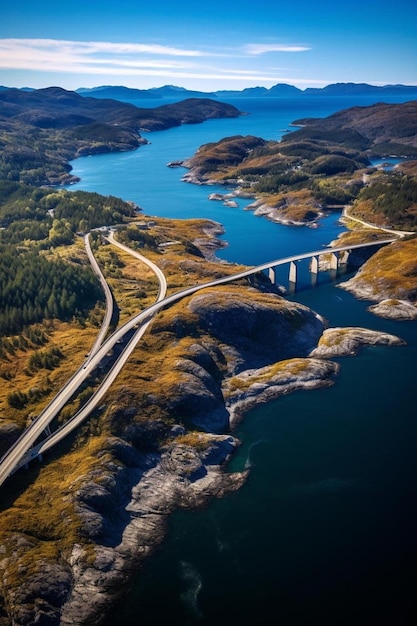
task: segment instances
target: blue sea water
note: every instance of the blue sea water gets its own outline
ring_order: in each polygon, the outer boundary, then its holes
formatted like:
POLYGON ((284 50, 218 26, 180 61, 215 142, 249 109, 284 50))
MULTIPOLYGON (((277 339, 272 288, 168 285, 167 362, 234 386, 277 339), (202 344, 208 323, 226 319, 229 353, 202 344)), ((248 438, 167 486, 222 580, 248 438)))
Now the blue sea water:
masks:
MULTIPOLYGON (((274 624, 293 626, 312 624, 335 625, 414 624, 417 617, 415 598, 416 564, 417 431, 415 401, 417 338, 416 323, 381 320, 367 311, 367 304, 338 287, 338 281, 302 290, 292 296, 325 316, 331 325, 360 326, 387 331, 405 338, 408 347, 364 348, 357 357, 340 358, 341 372, 334 387, 292 394, 250 411, 234 433, 243 442, 229 465, 230 471, 251 467, 248 481, 237 494, 212 502, 202 510, 176 512, 171 518, 165 542, 144 566, 124 600, 108 618, 105 625, 143 626, 177 624, 187 626, 274 624)), ((254 216, 251 211, 226 207, 207 199, 208 194, 219 189, 196 186, 180 182, 182 171, 165 167, 167 162, 191 156, 200 144, 236 134, 253 134, 276 140, 294 119, 326 115, 348 106, 372 103, 367 99, 314 99, 310 101, 295 99, 274 101, 246 100, 235 103, 250 114, 235 120, 215 120, 199 125, 182 127, 148 135, 151 144, 131 153, 94 156, 74 161, 74 173, 83 178, 76 188, 120 196, 137 202, 146 214, 173 217, 207 217, 223 223, 228 246, 218 256, 240 263, 255 264, 325 245, 342 230, 337 213, 329 215, 317 229, 284 227, 254 216)))

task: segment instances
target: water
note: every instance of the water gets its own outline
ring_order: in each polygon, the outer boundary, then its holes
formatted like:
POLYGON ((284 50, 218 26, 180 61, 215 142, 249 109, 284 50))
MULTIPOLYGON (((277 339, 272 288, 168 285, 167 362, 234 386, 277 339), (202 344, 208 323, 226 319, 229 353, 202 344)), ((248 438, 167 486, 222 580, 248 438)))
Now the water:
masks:
MULTIPOLYGON (((243 443, 229 466, 230 471, 251 467, 249 479, 240 492, 220 500, 213 500, 206 509, 177 513, 171 517, 166 541, 145 565, 127 597, 108 618, 106 626, 119 622, 126 626, 178 624, 194 626, 270 624, 299 625, 318 623, 328 625, 415 624, 414 592, 416 552, 415 532, 416 522, 417 433, 414 394, 417 336, 415 324, 378 319, 366 310, 367 305, 331 283, 316 288, 299 292, 293 297, 323 314, 332 325, 358 325, 398 334, 409 342, 406 348, 366 348, 356 357, 340 358, 341 374, 332 388, 295 393, 249 412, 235 433, 243 443)), ((231 209, 207 200, 208 193, 214 190, 180 183, 181 172, 166 168, 166 162, 190 156, 199 144, 242 132, 273 138, 295 118, 325 113, 352 105, 335 101, 319 103, 314 99, 314 110, 297 109, 293 101, 275 113, 271 108, 256 112, 237 120, 216 120, 197 126, 174 129, 149 136, 153 144, 128 154, 99 156, 75 161, 75 173, 82 176, 79 188, 117 195, 136 201, 149 214, 178 217, 209 217, 225 224, 228 246, 221 254, 229 260, 254 264, 299 251, 319 248, 342 230, 336 214, 331 214, 318 229, 282 227, 240 209, 231 209)))

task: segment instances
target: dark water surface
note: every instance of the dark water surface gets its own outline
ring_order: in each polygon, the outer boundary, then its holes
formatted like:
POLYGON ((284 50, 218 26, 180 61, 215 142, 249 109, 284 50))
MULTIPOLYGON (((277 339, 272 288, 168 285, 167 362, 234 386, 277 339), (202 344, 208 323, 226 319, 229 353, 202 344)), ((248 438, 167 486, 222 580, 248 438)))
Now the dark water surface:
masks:
MULTIPOLYGON (((416 623, 416 523, 417 431, 415 402, 417 335, 415 323, 387 321, 373 316, 365 309, 369 303, 358 301, 334 283, 300 291, 293 296, 326 317, 331 325, 360 326, 391 332, 406 339, 408 347, 364 348, 357 357, 340 358, 341 374, 332 388, 297 392, 249 412, 234 434, 243 442, 229 466, 230 471, 251 467, 248 481, 237 494, 211 502, 206 509, 175 513, 170 520, 166 541, 144 567, 127 596, 107 619, 106 626, 118 623, 126 626, 177 625, 189 626, 279 624, 371 625, 383 623, 406 625, 416 623)), ((286 228, 254 216, 250 211, 228 208, 207 199, 208 193, 218 190, 180 183, 181 171, 165 167, 167 162, 190 156, 200 144, 234 134, 254 134, 277 139, 295 118, 322 115, 366 101, 315 98, 311 103, 288 101, 262 103, 244 101, 251 114, 236 120, 217 120, 191 127, 183 127, 149 135, 152 144, 132 153, 100 156, 76 160, 74 173, 83 178, 77 187, 136 201, 147 214, 171 217, 208 217, 224 224, 229 245, 220 255, 232 261, 254 264, 323 246, 343 230, 335 213, 326 218, 319 228, 286 228)))
POLYGON ((204 625, 249 624, 412 624, 415 617, 416 543, 415 538, 416 520, 417 432, 414 389, 417 352, 416 330, 414 324, 374 320, 361 304, 333 285, 326 285, 296 297, 326 316, 332 324, 361 325, 395 333, 408 340, 407 348, 366 348, 356 357, 340 358, 342 370, 335 386, 325 389, 297 392, 249 412, 235 433, 243 443, 229 466, 230 471, 251 467, 248 481, 237 494, 213 502, 204 510, 177 513, 171 519, 166 542, 145 566, 126 601, 118 608, 117 615, 126 626, 160 624, 204 625))

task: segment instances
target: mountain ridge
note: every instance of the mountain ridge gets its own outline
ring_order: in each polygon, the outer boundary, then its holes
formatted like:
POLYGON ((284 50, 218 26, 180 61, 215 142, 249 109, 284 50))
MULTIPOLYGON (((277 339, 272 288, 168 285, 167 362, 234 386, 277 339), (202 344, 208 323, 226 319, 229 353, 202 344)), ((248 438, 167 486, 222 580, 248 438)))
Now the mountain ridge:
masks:
POLYGON ((328 84, 327 86, 320 88, 307 88, 303 90, 286 83, 278 83, 269 88, 258 86, 246 88, 242 90, 219 90, 208 92, 188 89, 172 85, 166 85, 157 88, 143 89, 138 89, 121 86, 101 86, 90 88, 79 88, 74 91, 83 96, 90 96, 98 98, 106 98, 129 97, 129 99, 154 99, 194 97, 215 98, 221 98, 234 97, 238 98, 255 97, 289 97, 320 96, 366 95, 379 94, 384 95, 417 94, 417 86, 402 85, 402 84, 378 86, 362 83, 341 83, 328 84))

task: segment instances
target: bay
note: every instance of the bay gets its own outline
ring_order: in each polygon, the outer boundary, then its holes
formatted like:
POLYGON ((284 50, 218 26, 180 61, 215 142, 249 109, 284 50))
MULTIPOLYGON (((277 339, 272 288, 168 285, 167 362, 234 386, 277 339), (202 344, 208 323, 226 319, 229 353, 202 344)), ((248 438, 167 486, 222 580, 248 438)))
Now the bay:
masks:
MULTIPOLYGON (((242 444, 229 465, 229 472, 250 466, 249 480, 237 494, 212 502, 203 510, 178 512, 171 517, 165 542, 139 573, 128 595, 107 618, 106 626, 119 622, 126 626, 168 624, 211 626, 281 623, 285 625, 324 624, 412 624, 417 616, 414 597, 416 551, 415 530, 416 525, 417 427, 415 421, 414 386, 416 382, 417 336, 415 323, 382 320, 369 313, 366 305, 338 287, 338 281, 300 290, 292 296, 325 316, 331 325, 363 326, 395 333, 408 341, 405 348, 366 348, 357 356, 340 359, 341 373, 334 387, 307 392, 298 392, 250 411, 235 432, 242 444)), ((328 216, 317 229, 285 227, 254 216, 250 211, 225 207, 206 198, 215 189, 181 183, 181 170, 166 168, 167 162, 191 156, 200 144, 236 134, 252 134, 277 139, 295 118, 326 115, 360 102, 349 99, 328 99, 322 102, 244 102, 250 115, 233 120, 214 120, 198 126, 177 128, 147 135, 152 143, 133 153, 94 156, 74 161, 74 173, 83 178, 76 188, 116 195, 137 202, 146 214, 170 217, 207 217, 223 223, 228 246, 218 255, 232 262, 254 264, 323 246, 343 230, 336 213, 328 216)))

